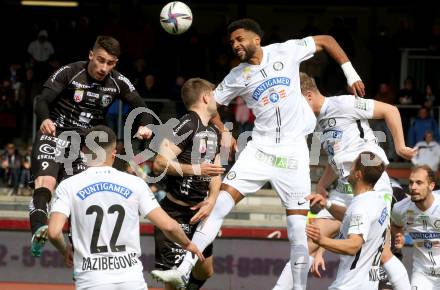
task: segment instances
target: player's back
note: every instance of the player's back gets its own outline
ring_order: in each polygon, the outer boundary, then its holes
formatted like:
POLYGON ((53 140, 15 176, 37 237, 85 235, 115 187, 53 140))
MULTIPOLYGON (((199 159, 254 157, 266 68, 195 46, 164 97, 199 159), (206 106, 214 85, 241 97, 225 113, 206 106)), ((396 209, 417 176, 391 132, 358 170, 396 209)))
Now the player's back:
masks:
POLYGON ((349 206, 342 222, 340 235, 342 239, 347 239, 349 234, 361 234, 364 240, 362 247, 354 256, 342 255, 340 262, 336 279, 329 289, 336 290, 366 290, 377 289, 379 278, 379 272, 380 258, 383 250, 386 234, 388 215, 387 204, 384 193, 376 191, 369 191, 354 197, 349 206))
POLYGON ((111 283, 143 280, 142 265, 138 258, 140 255, 139 214, 146 215, 151 210, 158 206, 153 194, 142 179, 116 170, 110 167, 91 167, 85 171, 63 181, 57 189, 57 198, 53 203, 58 209, 64 205, 70 207, 70 213, 74 251, 75 277, 77 281, 77 285, 90 286, 97 281, 111 283), (59 202, 57 199, 65 199, 59 202))

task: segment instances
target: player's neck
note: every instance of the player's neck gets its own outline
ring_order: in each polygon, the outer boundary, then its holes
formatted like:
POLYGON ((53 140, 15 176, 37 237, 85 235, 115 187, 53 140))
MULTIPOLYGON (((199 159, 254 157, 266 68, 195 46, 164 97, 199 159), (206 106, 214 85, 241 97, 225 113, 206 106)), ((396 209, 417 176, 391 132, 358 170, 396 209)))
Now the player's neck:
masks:
POLYGON ((426 211, 427 210, 431 207, 434 202, 434 196, 431 191, 425 199, 421 201, 415 202, 416 206, 422 211, 426 211))
POLYGON ((325 96, 324 96, 320 94, 320 96, 317 102, 316 107, 314 110, 315 115, 318 116, 319 116, 320 113, 323 106, 325 100, 325 96))
POLYGON ((203 125, 206 126, 210 123, 209 122, 212 118, 212 117, 206 109, 204 110, 200 108, 191 108, 190 110, 194 112, 198 115, 201 120, 203 125))
POLYGON ((359 181, 354 187, 353 191, 353 195, 356 196, 364 193, 369 191, 373 191, 373 187, 371 185, 363 183, 364 182, 359 181))
POLYGON ((263 49, 260 47, 259 47, 254 54, 247 62, 252 65, 260 65, 263 58, 263 49))

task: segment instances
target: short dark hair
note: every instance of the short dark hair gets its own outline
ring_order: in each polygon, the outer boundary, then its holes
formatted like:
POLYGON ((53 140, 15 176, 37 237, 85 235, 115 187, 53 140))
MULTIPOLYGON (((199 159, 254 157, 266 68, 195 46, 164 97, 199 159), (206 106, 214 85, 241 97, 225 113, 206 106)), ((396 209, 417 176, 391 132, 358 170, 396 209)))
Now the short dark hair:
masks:
POLYGON ((428 183, 434 182, 435 184, 436 182, 436 175, 434 171, 427 165, 419 165, 412 168, 410 173, 412 174, 413 173, 419 170, 423 170, 426 171, 428 178, 428 183))
POLYGON ((101 36, 98 36, 94 44, 93 49, 94 50, 101 48, 105 50, 108 53, 116 57, 118 59, 121 53, 121 50, 119 41, 114 38, 110 36, 105 36, 99 35, 101 36))
POLYGON ((227 32, 228 30, 228 35, 230 35, 235 31, 239 29, 243 29, 254 32, 255 33, 262 38, 264 34, 260 26, 255 20, 248 18, 243 18, 245 19, 240 19, 232 22, 228 25, 227 32))
POLYGON ((206 93, 213 90, 215 87, 212 83, 206 80, 199 78, 191 78, 186 81, 183 85, 181 91, 181 96, 184 104, 187 109, 188 109, 195 104, 203 93, 206 93))
POLYGON ((377 182, 385 170, 385 165, 383 161, 378 156, 373 153, 368 151, 363 151, 365 152, 360 153, 356 159, 354 163, 354 170, 358 170, 361 171, 363 178, 363 182, 372 186, 374 186, 377 182), (373 160, 381 160, 378 164, 374 162, 370 162, 373 160))
MULTIPOLYGON (((117 137, 113 130, 110 128, 106 126, 102 125, 98 125, 86 130, 86 137, 90 134, 95 134, 91 136, 93 136, 93 140, 97 145, 97 147, 103 148, 103 149, 107 151, 107 150, 116 146, 116 143, 117 137)), ((96 148, 89 148, 85 142, 84 151, 88 153, 97 151, 95 149, 96 148)))

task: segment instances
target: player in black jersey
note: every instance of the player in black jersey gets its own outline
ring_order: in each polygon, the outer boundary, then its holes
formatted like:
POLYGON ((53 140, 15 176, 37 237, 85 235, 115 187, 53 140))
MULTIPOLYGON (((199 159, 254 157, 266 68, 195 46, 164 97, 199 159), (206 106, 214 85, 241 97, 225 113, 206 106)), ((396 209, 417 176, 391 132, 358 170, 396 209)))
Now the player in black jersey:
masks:
MULTIPOLYGON (((88 61, 80 61, 63 66, 58 70, 45 82, 41 94, 36 98, 35 107, 35 112, 41 125, 33 145, 32 156, 32 172, 35 179, 35 187, 33 198, 30 203, 30 220, 32 235, 32 255, 39 256, 47 238, 47 220, 48 204, 57 183, 67 176, 78 173, 87 169, 80 154, 81 136, 87 129, 105 122, 105 114, 111 103, 116 99, 120 99, 129 104, 132 108, 145 107, 145 104, 129 80, 114 69, 117 63, 120 52, 120 46, 117 40, 108 36, 98 36, 92 50, 89 52, 88 61)), ((137 135, 143 138, 151 138, 152 131, 144 126, 150 123, 148 114, 143 113, 140 118, 137 135)))
MULTIPOLYGON (((162 207, 172 218, 176 219, 190 239, 191 239, 200 221, 206 218, 214 207, 221 186, 221 175, 225 170, 220 164, 219 152, 220 148, 220 134, 217 128, 209 121, 217 114, 216 103, 213 94, 214 85, 204 79, 194 78, 189 80, 182 86, 182 99, 189 113, 182 117, 174 130, 175 140, 169 140, 165 139, 161 145, 159 153, 154 162, 154 168, 157 173, 166 172, 168 193, 160 203, 162 207), (177 138, 184 139, 180 142, 176 142, 177 138)), ((155 245, 156 267, 163 270, 169 269, 179 265, 185 255, 186 251, 178 245, 166 238, 160 230, 155 229, 155 245)), ((212 243, 204 251, 205 261, 197 264, 190 276, 188 285, 186 289, 200 289, 206 280, 213 274, 212 253, 212 243)), ((171 284, 165 283, 165 290, 175 289, 171 284)))

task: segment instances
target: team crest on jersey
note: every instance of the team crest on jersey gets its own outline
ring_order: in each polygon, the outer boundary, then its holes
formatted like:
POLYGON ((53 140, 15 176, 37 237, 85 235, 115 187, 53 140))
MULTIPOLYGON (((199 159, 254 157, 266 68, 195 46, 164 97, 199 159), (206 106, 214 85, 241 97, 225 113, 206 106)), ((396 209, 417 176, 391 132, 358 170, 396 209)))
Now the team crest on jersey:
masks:
POLYGON ((269 104, 270 103, 274 104, 279 102, 280 100, 285 98, 287 97, 286 93, 284 89, 282 89, 278 91, 274 89, 270 89, 272 90, 269 90, 269 94, 263 97, 262 100, 262 104, 265 106, 269 104))
POLYGON ((229 180, 232 180, 236 178, 236 173, 235 171, 231 171, 227 174, 226 178, 229 180))
POLYGON ((273 64, 273 68, 275 71, 279 71, 283 69, 284 66, 282 62, 278 61, 273 64))
POLYGON ((336 121, 335 118, 330 118, 328 121, 328 126, 330 127, 334 127, 336 125, 336 121))
POLYGON ((74 95, 74 101, 78 103, 82 101, 84 92, 84 90, 75 90, 74 95))
POLYGON ((110 105, 111 101, 112 101, 112 97, 110 95, 106 95, 106 94, 102 96, 101 103, 103 107, 108 107, 106 106, 110 105))

